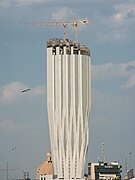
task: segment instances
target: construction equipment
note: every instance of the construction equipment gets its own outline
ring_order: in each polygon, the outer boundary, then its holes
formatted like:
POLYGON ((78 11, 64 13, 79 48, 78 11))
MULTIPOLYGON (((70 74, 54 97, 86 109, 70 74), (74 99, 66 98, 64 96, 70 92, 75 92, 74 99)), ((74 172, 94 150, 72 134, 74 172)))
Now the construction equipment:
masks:
POLYGON ((66 41, 66 27, 69 26, 74 26, 75 28, 75 41, 78 42, 78 26, 81 25, 88 25, 88 19, 81 19, 83 20, 79 20, 68 22, 26 22, 23 24, 31 24, 37 26, 63 26, 64 28, 64 41, 66 41))

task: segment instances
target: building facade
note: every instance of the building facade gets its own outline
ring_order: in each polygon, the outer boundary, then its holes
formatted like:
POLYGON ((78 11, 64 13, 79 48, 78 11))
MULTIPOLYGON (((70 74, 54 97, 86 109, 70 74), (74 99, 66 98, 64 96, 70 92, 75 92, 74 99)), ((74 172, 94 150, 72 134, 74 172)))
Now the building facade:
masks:
POLYGON ((88 163, 88 180, 97 180, 101 179, 110 180, 118 179, 119 180, 121 179, 121 174, 122 170, 121 172, 122 164, 121 166, 118 162, 114 162, 108 163, 99 162, 97 163, 88 163))
POLYGON ((61 39, 52 39, 47 42, 47 102, 48 116, 50 137, 51 145, 51 149, 53 164, 54 176, 58 179, 72 179, 76 178, 83 179, 84 175, 89 138, 89 120, 91 105, 91 67, 90 52, 88 48, 84 46, 80 46, 80 43, 75 43, 67 39, 66 42, 61 39))
POLYGON ((36 175, 36 179, 39 180, 44 180, 48 178, 49 176, 49 178, 52 177, 53 173, 53 168, 51 154, 49 151, 47 154, 46 160, 37 168, 36 175))

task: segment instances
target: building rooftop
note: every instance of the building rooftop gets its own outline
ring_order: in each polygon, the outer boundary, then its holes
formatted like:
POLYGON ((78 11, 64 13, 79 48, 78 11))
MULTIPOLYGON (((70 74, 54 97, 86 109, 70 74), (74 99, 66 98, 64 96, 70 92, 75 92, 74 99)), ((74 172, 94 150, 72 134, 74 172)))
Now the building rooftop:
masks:
POLYGON ((66 47, 67 53, 67 54, 71 54, 71 47, 73 47, 74 54, 79 54, 80 51, 80 54, 85 55, 91 56, 90 55, 90 49, 84 45, 80 45, 80 43, 77 43, 72 41, 68 39, 67 38, 65 42, 63 39, 53 38, 54 39, 49 39, 47 42, 47 48, 52 47, 54 48, 59 47, 62 49, 64 47, 66 47))

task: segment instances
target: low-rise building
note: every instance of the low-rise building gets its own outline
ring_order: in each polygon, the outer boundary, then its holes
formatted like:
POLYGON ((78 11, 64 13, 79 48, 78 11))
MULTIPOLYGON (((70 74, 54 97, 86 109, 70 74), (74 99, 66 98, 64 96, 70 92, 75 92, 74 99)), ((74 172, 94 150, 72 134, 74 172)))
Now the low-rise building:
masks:
POLYGON ((41 180, 48 180, 52 179, 53 172, 53 168, 51 156, 51 153, 47 153, 47 156, 45 161, 37 168, 36 179, 41 180))
POLYGON ((121 175, 122 169, 121 171, 122 166, 122 164, 121 166, 118 162, 114 162, 108 163, 99 162, 97 163, 88 163, 88 179, 91 180, 95 180, 104 179, 108 180, 121 179, 121 175))

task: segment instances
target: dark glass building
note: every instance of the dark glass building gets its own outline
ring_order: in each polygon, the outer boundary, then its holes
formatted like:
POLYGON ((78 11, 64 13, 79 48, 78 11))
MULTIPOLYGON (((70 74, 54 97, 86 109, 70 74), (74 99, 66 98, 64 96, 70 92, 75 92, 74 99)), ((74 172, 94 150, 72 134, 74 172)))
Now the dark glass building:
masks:
POLYGON ((88 163, 88 176, 89 180, 93 180, 104 179, 108 180, 113 179, 121 179, 121 175, 122 169, 121 171, 122 166, 122 164, 121 166, 118 162, 114 162, 108 163, 99 162, 97 163, 88 163))

